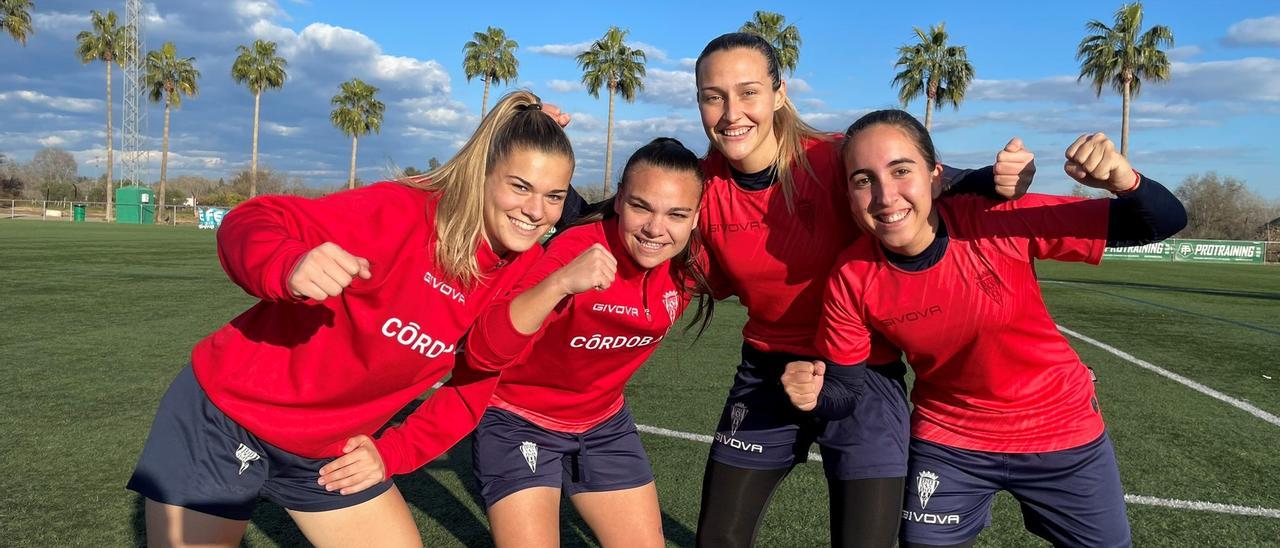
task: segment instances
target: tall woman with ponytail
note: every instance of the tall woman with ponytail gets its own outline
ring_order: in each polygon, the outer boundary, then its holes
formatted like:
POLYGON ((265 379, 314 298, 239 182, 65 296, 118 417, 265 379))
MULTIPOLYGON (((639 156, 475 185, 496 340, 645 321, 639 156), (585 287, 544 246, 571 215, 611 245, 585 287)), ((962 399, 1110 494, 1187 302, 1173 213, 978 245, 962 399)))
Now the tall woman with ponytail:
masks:
MULTIPOLYGON (((723 410, 706 467, 697 536, 698 546, 729 547, 753 545, 763 514, 775 489, 817 441, 829 485, 832 546, 890 546, 895 541, 902 499, 908 437, 904 368, 898 353, 888 352, 847 378, 827 378, 825 402, 849 401, 849 394, 862 394, 858 406, 826 405, 800 413, 790 403, 779 382, 787 362, 819 355, 814 346, 825 280, 838 254, 861 234, 850 213, 838 135, 824 134, 804 123, 787 96, 776 53, 766 40, 754 35, 733 32, 710 41, 695 64, 698 107, 711 148, 702 165, 707 179, 698 226, 706 245, 711 286, 716 299, 736 295, 747 310, 741 360, 723 410)), ((1034 168, 1029 155, 1013 140, 991 167, 968 172, 949 170, 942 176, 951 189, 1012 197, 1024 192, 1034 168)))
POLYGON ((453 369, 456 344, 482 310, 523 276, 541 251, 538 241, 558 219, 575 161, 565 133, 531 93, 517 91, 500 101, 454 158, 417 180, 379 183, 314 200, 270 195, 246 202, 228 214, 218 234, 218 255, 230 279, 261 301, 200 342, 163 398, 129 487, 144 496, 148 543, 154 546, 197 544, 235 546, 242 536, 257 499, 263 496, 284 507, 312 544, 320 545, 418 546, 422 543, 407 506, 390 477, 413 471, 453 445, 477 422, 493 388, 484 376, 462 367, 402 424, 379 432, 396 413, 453 369))

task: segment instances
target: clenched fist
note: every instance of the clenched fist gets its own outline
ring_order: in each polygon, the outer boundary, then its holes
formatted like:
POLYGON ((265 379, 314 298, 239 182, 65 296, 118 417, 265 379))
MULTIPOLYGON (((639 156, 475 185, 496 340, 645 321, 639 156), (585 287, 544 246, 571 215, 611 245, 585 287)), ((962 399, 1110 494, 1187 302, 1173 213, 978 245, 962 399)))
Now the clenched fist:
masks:
POLYGON ((996 192, 1007 199, 1017 199, 1026 193, 1033 180, 1036 169, 1034 162, 1034 154, 1025 148, 1021 138, 1013 137, 997 155, 993 168, 993 173, 996 192))
POLYGON ((1103 133, 1080 135, 1065 151, 1066 161, 1063 168, 1068 175, 1083 185, 1106 190, 1117 193, 1133 189, 1138 184, 1138 176, 1124 156, 1117 151, 1114 143, 1103 133))
POLYGON ((371 277, 369 260, 354 256, 332 242, 326 242, 308 252, 298 263, 288 280, 287 287, 295 297, 312 299, 318 301, 340 295, 344 289, 350 285, 356 276, 366 280, 371 277))
POLYGON ((564 295, 574 295, 594 289, 599 290, 607 289, 615 279, 617 266, 617 261, 601 244, 597 243, 587 249, 571 262, 559 269, 551 275, 564 295))
POLYGON ((816 407, 819 395, 823 387, 826 364, 822 361, 798 361, 788 363, 781 378, 782 385, 793 405, 802 411, 811 411, 816 407))

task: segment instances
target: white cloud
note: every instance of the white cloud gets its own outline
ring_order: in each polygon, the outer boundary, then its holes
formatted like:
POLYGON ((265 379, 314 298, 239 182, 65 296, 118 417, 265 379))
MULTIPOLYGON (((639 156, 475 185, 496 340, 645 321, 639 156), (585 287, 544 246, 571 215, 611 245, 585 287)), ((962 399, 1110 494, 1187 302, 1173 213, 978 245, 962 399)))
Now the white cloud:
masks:
POLYGON ((991 80, 975 79, 970 86, 965 99, 980 101, 1063 101, 1075 103, 1081 103, 1095 100, 1095 94, 1086 81, 1078 83, 1076 78, 1071 76, 1056 76, 1033 81, 1013 80, 991 80))
POLYGON ((261 19, 281 16, 285 14, 275 2, 260 0, 235 0, 232 4, 232 11, 242 18, 249 19, 261 19))
POLYGON ((276 135, 285 136, 289 136, 296 135, 302 132, 303 128, 299 126, 287 126, 268 121, 262 123, 263 129, 276 135))
POLYGON ((853 122, 863 115, 872 111, 874 109, 853 109, 837 111, 819 112, 801 113, 801 118, 811 125, 821 130, 836 132, 843 132, 853 122))
POLYGON ((550 44, 523 48, 530 52, 535 53, 563 57, 574 57, 581 53, 585 52, 591 45, 594 41, 586 41, 582 42, 569 44, 550 44))
POLYGON ((664 50, 653 45, 638 41, 636 42, 629 42, 626 44, 635 49, 639 49, 645 52, 647 61, 668 61, 668 56, 664 50))
MULTIPOLYGON (((31 15, 33 24, 37 33, 53 33, 60 36, 73 36, 80 31, 89 29, 91 20, 88 12, 79 13, 46 12, 34 10, 31 15)), ((123 17, 119 22, 123 24, 123 17)))
POLYGON ((425 93, 450 93, 450 78, 448 74, 438 62, 434 60, 423 61, 415 58, 398 56, 378 55, 375 59, 373 65, 373 74, 377 78, 425 93))
POLYGON ((683 68, 690 69, 695 69, 696 65, 697 58, 681 58, 678 62, 679 66, 683 68))
MULTIPOLYGON (((568 44, 549 44, 522 48, 530 52, 560 57, 574 57, 588 50, 595 40, 586 41, 568 44)), ((625 41, 627 45, 632 48, 641 50, 645 52, 647 61, 668 61, 668 56, 664 50, 647 43, 635 41, 625 41)))
POLYGON ((21 101, 32 104, 46 106, 55 110, 80 113, 104 110, 104 101, 95 99, 85 99, 69 97, 52 97, 36 91, 26 90, 18 90, 9 92, 0 93, 0 103, 21 101))
POLYGON ((1234 24, 1229 29, 1223 43, 1230 46, 1280 46, 1280 15, 1259 18, 1247 19, 1234 24))
POLYGON ((580 82, 555 79, 557 80, 551 80, 546 83, 547 87, 557 92, 564 93, 585 90, 580 82))
MULTIPOLYGON (((458 130, 463 129, 470 130, 479 123, 479 118, 464 103, 444 97, 419 97, 403 100, 397 103, 398 111, 404 114, 404 117, 415 125, 438 130, 458 130)), ((494 99, 491 95, 491 106, 494 99)))
POLYGON ((695 75, 689 71, 671 71, 654 68, 649 68, 644 79, 644 89, 640 95, 640 99, 648 102, 680 107, 693 106, 696 95, 695 75))
MULTIPOLYGON (((1164 82, 1145 82, 1139 99, 1154 99, 1171 103, 1180 103, 1206 101, 1230 101, 1263 102, 1280 101, 1280 58, 1250 57, 1241 59, 1201 62, 1171 61, 1171 79, 1164 82)), ((1079 104, 1093 103, 1098 100, 1088 81, 1077 82, 1074 76, 1055 76, 1032 81, 1014 80, 974 80, 967 96, 967 100, 1008 102, 1021 101, 1065 102, 1079 104)), ((1114 96, 1114 92, 1109 86, 1103 89, 1103 97, 1114 96)))
POLYGON ((1280 58, 1249 57, 1241 59, 1198 63, 1175 62, 1171 63, 1171 81, 1158 86, 1144 86, 1144 96, 1148 93, 1157 96, 1190 101, 1280 101, 1280 58))
POLYGON ((793 78, 786 80, 788 92, 796 93, 808 93, 813 91, 812 86, 805 80, 798 78, 793 78))
POLYGON ((1201 47, 1197 45, 1186 45, 1172 48, 1166 51, 1168 58, 1173 61, 1184 61, 1196 56, 1200 55, 1203 51, 1201 47))
POLYGON ((381 50, 374 41, 360 32, 323 23, 311 23, 297 37, 297 42, 293 47, 341 54, 348 57, 371 56, 380 54, 381 50))

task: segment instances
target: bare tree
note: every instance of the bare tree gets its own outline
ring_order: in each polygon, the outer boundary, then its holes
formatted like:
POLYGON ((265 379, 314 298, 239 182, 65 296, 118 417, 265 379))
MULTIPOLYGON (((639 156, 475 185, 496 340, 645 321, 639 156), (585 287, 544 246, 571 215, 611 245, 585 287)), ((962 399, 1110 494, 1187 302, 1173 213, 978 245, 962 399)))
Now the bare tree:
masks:
POLYGON ((27 189, 37 191, 39 199, 59 199, 64 194, 72 194, 72 184, 76 181, 78 166, 73 156, 68 152, 62 149, 54 147, 48 147, 39 151, 26 166, 28 176, 27 189))
POLYGON ((1188 222, 1186 229, 1179 233, 1180 237, 1224 239, 1251 240, 1264 237, 1264 225, 1280 215, 1280 207, 1275 203, 1270 203, 1249 189, 1245 181, 1229 176, 1221 177, 1213 171, 1205 174, 1188 176, 1174 192, 1187 208, 1188 222))

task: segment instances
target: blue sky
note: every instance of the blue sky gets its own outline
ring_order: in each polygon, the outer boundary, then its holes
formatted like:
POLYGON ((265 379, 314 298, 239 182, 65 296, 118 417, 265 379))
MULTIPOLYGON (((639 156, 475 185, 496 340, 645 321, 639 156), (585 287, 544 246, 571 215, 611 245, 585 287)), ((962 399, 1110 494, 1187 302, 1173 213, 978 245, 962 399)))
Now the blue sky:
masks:
MULTIPOLYGON (((945 21, 954 45, 965 45, 978 77, 958 112, 947 108, 934 115, 934 135, 944 162, 963 167, 986 165, 1010 136, 1021 136, 1038 156, 1037 190, 1065 194, 1071 185, 1061 170, 1061 152, 1079 132, 1104 131, 1120 138, 1120 98, 1107 90, 1099 100, 1088 86, 1076 83, 1075 47, 1089 18, 1109 22, 1120 2, 921 2, 905 3, 825 2, 744 4, 740 2, 573 2, 550 8, 527 3, 445 3, 404 1, 240 0, 205 2, 174 0, 147 4, 147 46, 174 40, 181 55, 196 57, 202 93, 173 114, 170 173, 227 177, 248 166, 253 97, 228 77, 236 46, 260 38, 275 40, 290 63, 290 79, 283 90, 263 95, 261 162, 320 186, 345 182, 350 142, 328 123, 329 101, 341 81, 357 76, 379 87, 388 111, 381 133, 361 139, 358 175, 366 181, 387 177, 389 165, 423 167, 430 156, 446 159, 477 123, 483 83, 467 82, 461 69, 462 47, 474 31, 497 25, 519 42, 520 75, 513 87, 528 88, 575 115, 569 131, 579 157, 575 184, 596 184, 602 177, 607 101, 587 96, 572 56, 613 24, 629 29, 632 44, 650 52, 645 90, 634 104, 618 102, 614 168, 637 146, 656 136, 676 136, 697 151, 706 146, 694 103, 692 60, 710 38, 738 28, 757 9, 779 11, 800 29, 804 44, 789 89, 804 117, 822 129, 841 130, 866 110, 896 106, 896 91, 890 86, 897 47, 912 39, 912 29, 945 21)), ((1141 171, 1173 186, 1190 174, 1212 171, 1245 179, 1261 195, 1280 199, 1280 144, 1271 136, 1280 122, 1280 7, 1274 1, 1232 2, 1210 8, 1204 2, 1146 2, 1146 24, 1170 25, 1176 37, 1172 82, 1145 85, 1133 108, 1130 158, 1141 171)), ((59 146, 75 153, 83 175, 101 174, 105 157, 104 66, 81 64, 74 56, 74 35, 87 28, 90 9, 123 11, 123 2, 36 1, 35 34, 25 48, 0 38, 0 153, 24 162, 43 146, 59 146)), ((151 107, 148 146, 158 150, 162 110, 151 107)), ((117 70, 115 98, 118 128, 120 90, 117 70)), ((907 108, 922 118, 922 101, 907 108)), ((158 154, 150 175, 158 177, 158 154)))

